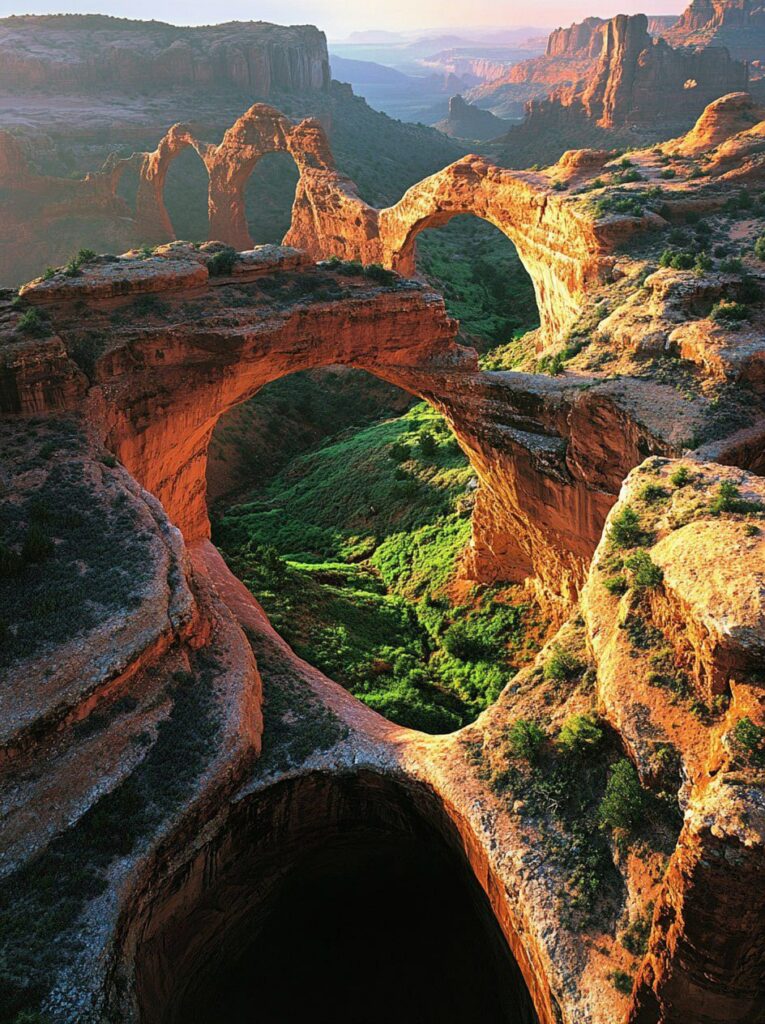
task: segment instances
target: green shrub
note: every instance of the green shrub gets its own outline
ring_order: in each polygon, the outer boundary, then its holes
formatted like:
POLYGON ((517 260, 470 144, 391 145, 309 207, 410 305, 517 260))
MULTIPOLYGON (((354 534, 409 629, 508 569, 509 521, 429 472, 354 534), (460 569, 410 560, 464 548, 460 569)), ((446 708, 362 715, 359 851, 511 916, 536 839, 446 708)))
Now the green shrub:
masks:
POLYGON ((410 458, 411 454, 409 446, 400 441, 394 441, 390 446, 388 450, 389 457, 396 463, 402 463, 406 461, 410 458))
POLYGON ((638 550, 627 558, 625 564, 632 573, 632 585, 639 590, 652 589, 659 586, 663 579, 663 571, 652 560, 649 554, 643 550, 638 550))
POLYGON ((534 722, 527 719, 519 718, 514 721, 508 731, 508 743, 511 753, 515 756, 532 763, 536 760, 546 737, 544 731, 534 722))
POLYGON ((756 240, 754 248, 754 252, 758 259, 765 261, 765 233, 756 240))
POLYGON ((393 271, 384 267, 379 264, 374 263, 366 266, 363 269, 364 276, 378 283, 388 286, 394 285, 398 279, 398 275, 393 271))
POLYGON ((701 252, 696 258, 694 265, 694 271, 698 274, 702 274, 711 271, 713 267, 713 261, 707 252, 701 252))
POLYGON ((729 325, 738 324, 750 318, 750 311, 748 306, 742 303, 728 300, 722 300, 713 306, 709 317, 716 323, 723 325, 729 325))
POLYGON ((646 799, 634 767, 630 761, 625 758, 617 762, 613 767, 606 786, 606 790, 600 805, 598 815, 603 827, 613 830, 632 831, 642 822, 645 813, 646 799))
POLYGON ((544 666, 543 673, 545 679, 560 682, 573 678, 581 672, 583 666, 572 654, 556 644, 552 649, 551 653, 544 666))
POLYGON ((628 590, 628 581, 624 575, 619 574, 613 577, 608 578, 603 581, 605 587, 610 594, 617 596, 623 595, 628 590))
POLYGON ((720 271, 727 274, 739 274, 743 273, 743 264, 740 258, 734 257, 727 257, 722 259, 719 266, 720 271))
POLYGON ((633 987, 633 978, 631 974, 620 969, 611 972, 608 977, 616 990, 625 995, 630 995, 633 987))
POLYGON ((663 179, 674 179, 676 176, 676 171, 672 168, 666 167, 659 173, 659 177, 663 179))
POLYGON ((765 759, 765 729, 752 721, 747 715, 738 720, 732 730, 732 736, 734 744, 738 750, 742 752, 751 763, 762 763, 765 759))
POLYGON ((589 714, 575 714, 568 717, 561 728, 558 738, 558 745, 569 754, 580 755, 598 746, 603 736, 602 730, 594 716, 589 714))
POLYGON ((692 475, 689 469, 685 466, 681 466, 672 472, 670 477, 670 481, 674 487, 680 488, 688 484, 692 480, 692 475))
POLYGON ((41 563, 53 553, 54 547, 53 541, 39 524, 33 522, 27 530, 22 549, 22 556, 25 562, 32 563, 41 563))
POLYGON ((681 270, 685 270, 693 268, 696 262, 696 257, 690 251, 675 251, 671 249, 667 249, 662 254, 659 261, 660 267, 681 270))
POLYGON ((207 263, 208 272, 210 276, 226 276, 231 274, 237 259, 237 255, 236 250, 231 247, 227 247, 211 255, 207 263))
POLYGON ((710 505, 710 511, 716 515, 723 513, 754 513, 764 511, 765 507, 761 503, 748 501, 742 498, 738 487, 729 481, 724 481, 720 484, 715 496, 710 505))
POLYGON ((619 548, 627 548, 634 547, 642 543, 644 536, 638 513, 629 506, 625 507, 613 517, 610 524, 609 537, 613 545, 619 548))
POLYGON ((49 327, 47 321, 43 314, 38 309, 33 307, 25 311, 19 318, 17 325, 17 330, 24 333, 37 337, 48 335, 49 327))
POLYGON ((620 937, 623 946, 636 957, 644 956, 647 949, 652 923, 652 912, 650 911, 632 920, 620 937))
POLYGON ((85 265, 95 259, 97 254, 93 250, 87 249, 81 249, 65 264, 63 272, 67 276, 72 277, 80 275, 82 266, 85 265))
POLYGON ((661 485, 649 482, 644 485, 639 493, 638 497, 642 500, 650 504, 667 497, 667 492, 661 485))
POLYGON ((432 432, 428 431, 423 431, 418 434, 417 442, 422 455, 429 458, 435 455, 438 449, 438 444, 436 439, 432 432))

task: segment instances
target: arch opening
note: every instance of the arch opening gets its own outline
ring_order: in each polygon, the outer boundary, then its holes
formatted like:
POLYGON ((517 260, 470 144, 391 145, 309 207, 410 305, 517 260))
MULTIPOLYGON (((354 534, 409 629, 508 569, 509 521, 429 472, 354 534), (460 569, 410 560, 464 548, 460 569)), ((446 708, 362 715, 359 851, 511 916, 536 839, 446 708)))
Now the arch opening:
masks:
POLYGON ((426 277, 443 295, 449 314, 460 321, 462 340, 484 353, 517 340, 525 334, 539 327, 540 319, 534 286, 513 242, 504 232, 476 214, 464 213, 447 217, 442 223, 426 223, 424 227, 415 230, 408 244, 413 247, 417 272, 426 277))
POLYGON ((164 179, 163 190, 164 204, 173 227, 175 238, 199 242, 207 241, 209 234, 208 195, 209 187, 208 173, 203 161, 191 144, 184 146, 170 162, 164 179))
POLYGON ((268 244, 280 244, 290 228, 292 219, 292 209, 299 178, 299 171, 293 156, 287 152, 267 152, 259 159, 248 179, 244 190, 245 212, 249 232, 255 245, 268 244))
POLYGON ((280 782, 234 806, 222 830, 179 875, 158 885, 132 926, 141 936, 134 967, 140 1024, 212 1024, 216 1021, 291 1024, 308 1019, 335 1024, 378 1024, 395 1019, 400 1024, 449 1024, 478 1018, 485 1024, 531 1024, 537 1020, 525 982, 491 906, 474 873, 485 876, 486 866, 469 864, 457 827, 431 791, 367 772, 344 775, 314 774, 280 782))
POLYGON ((120 175, 117 187, 117 196, 125 202, 132 216, 135 217, 137 212, 139 186, 140 180, 138 162, 133 160, 123 165, 120 175))
POLYGON ((280 379, 222 418, 211 435, 206 483, 212 500, 213 539, 232 567, 264 607, 273 624, 296 653, 394 723, 430 733, 449 733, 469 723, 496 699, 520 667, 535 657, 545 628, 519 584, 478 585, 463 572, 464 556, 470 545, 477 477, 445 418, 432 407, 360 370, 333 367, 280 379))

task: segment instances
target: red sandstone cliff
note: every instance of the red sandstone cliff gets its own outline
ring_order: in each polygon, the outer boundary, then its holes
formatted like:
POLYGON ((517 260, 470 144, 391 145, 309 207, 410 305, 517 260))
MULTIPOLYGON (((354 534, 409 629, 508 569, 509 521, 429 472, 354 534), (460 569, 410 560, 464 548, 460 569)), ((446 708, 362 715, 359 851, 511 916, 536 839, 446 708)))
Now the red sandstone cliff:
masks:
POLYGON ((210 27, 186 28, 155 22, 145 23, 97 15, 14 16, 0 21, 0 87, 8 91, 79 92, 136 89, 140 91, 188 86, 237 89, 265 99, 274 92, 324 90, 329 86, 330 74, 325 35, 313 26, 284 27, 263 22, 234 22, 210 27))
POLYGON ((725 94, 746 90, 748 79, 746 65, 731 59, 724 49, 718 48, 698 52, 675 49, 662 39, 653 40, 649 34, 647 18, 643 15, 628 16, 619 15, 601 28, 602 48, 595 68, 587 78, 576 86, 554 92, 548 100, 532 102, 528 115, 536 130, 542 130, 545 120, 554 120, 567 114, 573 117, 581 116, 605 129, 635 124, 651 126, 664 122, 689 122, 698 117, 709 103, 725 94))
POLYGON ((675 45, 689 45, 696 46, 725 45, 733 56, 743 60, 760 61, 765 60, 765 8, 759 0, 692 0, 690 5, 673 28, 666 33, 666 37, 675 45))

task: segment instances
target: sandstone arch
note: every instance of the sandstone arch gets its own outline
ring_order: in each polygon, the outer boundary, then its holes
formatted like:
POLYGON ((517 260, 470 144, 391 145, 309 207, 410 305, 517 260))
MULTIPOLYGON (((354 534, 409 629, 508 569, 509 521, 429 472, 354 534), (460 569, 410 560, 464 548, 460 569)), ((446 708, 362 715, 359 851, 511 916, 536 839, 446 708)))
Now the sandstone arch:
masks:
MULTIPOLYGON (((636 423, 616 384, 593 382, 584 393, 581 384, 547 376, 478 372, 476 353, 455 343, 456 324, 447 317, 442 300, 415 281, 379 287, 360 275, 353 279, 314 265, 297 251, 269 247, 242 254, 231 277, 209 278, 206 253, 178 243, 163 248, 154 259, 97 263, 81 277, 35 282, 22 294, 47 308, 59 334, 73 349, 84 326, 79 299, 88 304, 87 329, 113 336, 96 362, 88 396, 105 441, 142 485, 156 496, 189 542, 209 536, 206 496, 206 453, 218 417, 274 379, 301 370, 341 363, 371 373, 431 403, 447 420, 481 480, 465 572, 472 580, 534 580, 537 593, 555 621, 566 614, 581 585, 607 513, 626 474, 649 453, 668 453, 659 422, 636 423), (163 316, 129 306, 146 289, 162 295, 163 316), (115 333, 110 319, 117 306, 128 306, 130 326, 115 333), (343 300, 316 301, 317 289, 342 287, 343 300), (279 270, 276 290, 257 291, 257 280, 279 270), (255 289, 252 301, 242 303, 240 288, 255 289), (589 426, 594 415, 599 427, 595 436, 589 426)), ((13 384, 16 407, 30 411, 52 401, 81 402, 86 383, 58 351, 49 355, 60 383, 47 382, 45 396, 38 393, 39 375, 20 368, 13 384)))

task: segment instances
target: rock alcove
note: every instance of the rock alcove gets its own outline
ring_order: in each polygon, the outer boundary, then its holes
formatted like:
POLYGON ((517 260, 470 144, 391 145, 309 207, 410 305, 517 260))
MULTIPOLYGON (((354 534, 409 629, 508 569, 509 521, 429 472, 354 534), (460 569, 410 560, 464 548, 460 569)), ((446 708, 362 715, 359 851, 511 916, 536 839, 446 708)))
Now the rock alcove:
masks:
POLYGON ((139 1017, 143 1024, 209 1024, 224 1019, 234 1024, 256 1019, 264 1024, 291 1024, 306 1020, 377 1024, 396 1019, 403 1024, 449 1024, 478 1018, 486 1024, 532 1024, 537 1020, 526 988, 484 894, 470 870, 455 827, 430 791, 367 772, 334 776, 316 772, 264 788, 239 802, 221 831, 182 872, 169 876, 136 911, 128 931, 138 950, 135 963, 139 1017))

